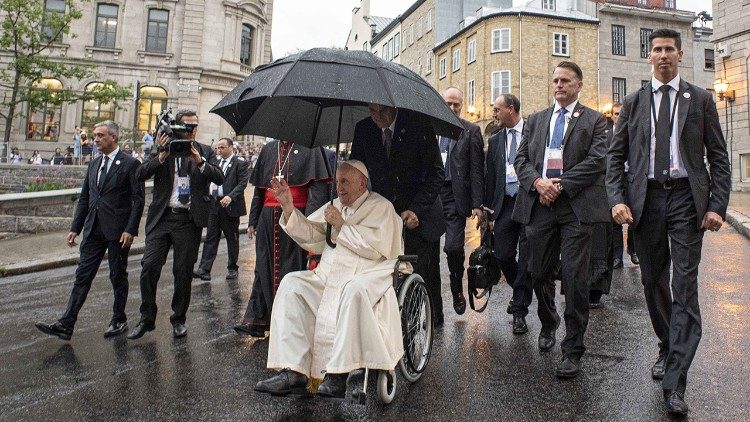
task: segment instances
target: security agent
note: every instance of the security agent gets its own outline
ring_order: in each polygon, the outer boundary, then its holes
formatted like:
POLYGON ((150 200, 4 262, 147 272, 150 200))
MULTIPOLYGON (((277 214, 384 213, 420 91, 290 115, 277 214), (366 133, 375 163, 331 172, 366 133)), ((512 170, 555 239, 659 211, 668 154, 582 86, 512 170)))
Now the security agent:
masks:
MULTIPOLYGON (((159 152, 139 168, 138 177, 142 182, 154 177, 153 198, 147 214, 145 249, 141 264, 142 268, 140 283, 142 302, 140 307, 141 319, 135 329, 128 334, 128 338, 136 339, 153 330, 157 312, 156 297, 157 284, 170 247, 174 248, 174 261, 173 265, 174 287, 171 321, 175 338, 182 337, 188 333, 185 323, 191 295, 192 270, 197 258, 202 229, 207 226, 210 206, 209 183, 221 185, 224 179, 221 169, 206 161, 214 155, 210 147, 193 141, 187 157, 177 157, 170 153, 168 136, 163 132, 158 135, 159 152)), ((178 124, 184 126, 182 130, 174 129, 177 138, 194 141, 197 133, 198 117, 194 111, 180 110, 175 117, 178 124)))

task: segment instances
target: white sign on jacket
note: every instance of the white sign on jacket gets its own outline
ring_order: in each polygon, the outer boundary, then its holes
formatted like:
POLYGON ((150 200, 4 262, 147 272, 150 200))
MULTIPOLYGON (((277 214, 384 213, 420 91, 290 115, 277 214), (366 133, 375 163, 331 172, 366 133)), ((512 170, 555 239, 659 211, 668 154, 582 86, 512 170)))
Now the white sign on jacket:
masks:
POLYGON ((389 370, 395 368, 404 351, 399 311, 392 276, 397 257, 403 253, 402 222, 390 202, 377 193, 365 191, 350 207, 343 207, 339 199, 334 199, 334 206, 341 211, 344 222, 340 232, 333 228, 332 237, 338 247, 332 249, 325 241, 326 224, 324 218, 325 205, 308 217, 296 209, 287 219, 282 216, 279 226, 306 251, 322 255, 320 263, 315 270, 289 273, 283 278, 276 296, 272 313, 267 367, 273 369, 287 368, 320 380, 325 373, 342 374, 360 368, 389 370))

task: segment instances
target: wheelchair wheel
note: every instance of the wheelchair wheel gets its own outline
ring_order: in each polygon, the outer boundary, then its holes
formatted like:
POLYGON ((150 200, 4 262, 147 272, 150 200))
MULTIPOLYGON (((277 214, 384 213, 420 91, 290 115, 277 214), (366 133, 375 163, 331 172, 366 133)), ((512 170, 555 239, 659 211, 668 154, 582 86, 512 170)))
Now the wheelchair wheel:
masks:
POLYGON ((433 332, 432 327, 432 313, 431 304, 425 283, 418 274, 410 274, 399 288, 398 297, 402 327, 404 347, 405 353, 399 363, 400 370, 405 378, 410 382, 415 382, 420 378, 429 361, 431 350, 433 332))
POLYGON ((378 375, 377 384, 377 388, 378 396, 382 403, 387 404, 391 403, 395 396, 396 389, 396 385, 395 370, 390 370, 388 371, 379 371, 378 375))

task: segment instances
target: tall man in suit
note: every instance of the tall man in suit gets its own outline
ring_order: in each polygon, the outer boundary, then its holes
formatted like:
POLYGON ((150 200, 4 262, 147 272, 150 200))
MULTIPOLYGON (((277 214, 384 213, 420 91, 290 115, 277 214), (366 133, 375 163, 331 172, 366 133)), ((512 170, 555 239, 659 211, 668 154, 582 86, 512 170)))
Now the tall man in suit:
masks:
MULTIPOLYGON (((446 254, 450 277, 450 285, 453 298, 453 307, 457 314, 465 313, 466 302, 463 292, 463 281, 465 254, 464 250, 466 219, 469 217, 481 219, 484 182, 484 161, 483 140, 479 126, 460 118, 463 101, 463 92, 457 88, 451 87, 444 91, 443 98, 454 114, 459 117, 464 129, 460 137, 456 140, 438 136, 439 147, 445 170, 445 179, 440 192, 446 226, 444 250, 446 254)), ((438 316, 438 323, 442 318, 442 312, 438 316)))
POLYGON ((580 372, 580 360, 585 350, 584 337, 589 315, 589 291, 592 224, 599 222, 610 222, 610 217, 605 206, 606 196, 604 177, 607 121, 602 114, 579 103, 578 96, 583 84, 583 76, 580 68, 576 63, 563 61, 554 70, 552 82, 555 104, 546 110, 531 115, 524 129, 523 139, 515 161, 520 187, 513 218, 526 226, 526 234, 529 244, 529 267, 539 303, 539 315, 542 325, 538 347, 544 351, 551 349, 555 342, 555 332, 560 319, 555 308, 552 266, 561 255, 561 278, 565 295, 564 315, 566 335, 561 344, 563 357, 555 372, 559 378, 573 378, 580 372))
POLYGON ((405 228, 404 238, 405 254, 415 254, 420 256, 413 270, 422 276, 426 282, 433 309, 433 320, 436 325, 441 324, 442 306, 439 260, 440 251, 439 244, 440 238, 445 231, 445 222, 439 193, 445 177, 444 170, 434 132, 429 124, 421 120, 408 110, 394 108, 377 104, 369 104, 370 117, 364 119, 356 124, 350 157, 364 163, 369 173, 372 189, 393 203, 396 211, 403 219, 405 228))
POLYGON ((702 332, 698 296, 698 274, 704 230, 716 231, 721 228, 728 204, 730 185, 730 166, 715 104, 710 93, 681 79, 677 67, 683 55, 680 33, 667 29, 660 29, 651 33, 649 60, 654 69, 652 81, 625 99, 609 154, 607 178, 607 187, 612 216, 618 224, 628 223, 634 225, 635 245, 639 254, 642 280, 648 309, 655 332, 659 340, 659 357, 651 369, 652 378, 661 379, 665 402, 669 413, 684 415, 689 411, 684 399, 688 370, 697 349, 702 332), (626 179, 624 168, 626 160, 630 164, 626 179), (708 169, 704 161, 704 153, 709 165, 708 169), (670 264, 672 273, 670 291, 670 264))
POLYGON ((532 300, 533 286, 527 272, 528 244, 523 226, 512 218, 519 188, 518 178, 515 170, 514 163, 521 142, 524 125, 524 121, 519 113, 521 105, 519 99, 511 94, 502 94, 493 102, 493 114, 496 121, 501 128, 490 137, 486 162, 485 204, 493 210, 489 223, 494 235, 494 248, 495 256, 506 279, 513 289, 513 297, 507 312, 513 315, 513 334, 523 334, 529 331, 525 319, 528 312, 528 308, 532 300))
POLYGON ((232 140, 228 138, 220 138, 217 144, 217 151, 220 158, 217 163, 224 176, 224 181, 222 185, 211 184, 209 191, 213 199, 211 205, 205 242, 199 267, 192 275, 207 281, 211 279, 210 272, 217 254, 221 233, 223 232, 227 242, 228 253, 227 278, 229 280, 238 278, 238 268, 237 264, 239 248, 239 218, 247 213, 244 193, 248 180, 248 163, 239 159, 234 153, 232 140))
POLYGON ((140 164, 137 160, 121 152, 118 145, 119 137, 119 125, 108 120, 95 125, 93 133, 94 140, 102 154, 89 164, 67 241, 69 247, 76 246, 75 239, 83 230, 83 239, 80 249, 80 262, 76 272, 76 277, 66 310, 62 318, 53 324, 37 323, 37 328, 43 332, 66 340, 70 339, 80 310, 84 303, 105 253, 107 251, 110 274, 110 279, 114 292, 113 316, 103 336, 110 337, 124 333, 127 329, 125 309, 128 293, 127 265, 129 250, 138 229, 144 206, 144 195, 143 182, 139 181, 136 174, 140 164))
POLYGON ((157 154, 139 168, 138 176, 141 181, 154 177, 153 198, 147 214, 145 249, 141 264, 142 268, 140 282, 142 302, 140 308, 141 318, 138 324, 127 336, 131 339, 136 339, 153 330, 157 312, 156 297, 157 284, 170 247, 174 249, 173 264, 174 287, 171 322, 175 339, 187 335, 186 314, 190 302, 192 271, 197 258, 202 229, 207 225, 212 198, 209 194, 209 183, 221 185, 224 179, 221 169, 207 161, 214 155, 210 147, 195 142, 198 126, 198 118, 195 112, 188 110, 179 110, 174 118, 189 129, 174 133, 182 139, 193 140, 189 157, 176 157, 170 155, 167 136, 162 132, 158 137, 159 148, 157 154))

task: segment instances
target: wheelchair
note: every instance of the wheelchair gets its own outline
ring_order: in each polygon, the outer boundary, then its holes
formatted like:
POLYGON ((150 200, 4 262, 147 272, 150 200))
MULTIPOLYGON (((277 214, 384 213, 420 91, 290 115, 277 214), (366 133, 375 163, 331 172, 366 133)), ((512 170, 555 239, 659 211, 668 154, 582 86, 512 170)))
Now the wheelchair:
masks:
MULTIPOLYGON (((403 339, 404 354, 398 363, 397 367, 392 370, 377 370, 377 393, 381 402, 385 404, 391 403, 395 397, 397 381, 396 376, 396 368, 400 372, 404 379, 411 383, 418 381, 428 365, 431 353, 433 334, 432 305, 425 282, 420 275, 414 273, 408 274, 400 271, 401 263, 408 263, 414 264, 418 260, 417 255, 401 255, 397 259, 394 269, 393 278, 393 286, 397 297, 400 314, 403 339)), ((359 391, 354 391, 349 399, 344 399, 347 403, 365 405, 366 399, 369 369, 365 368, 363 389, 359 391)), ((320 257, 311 255, 308 259, 308 268, 314 267, 314 261, 320 257)))

